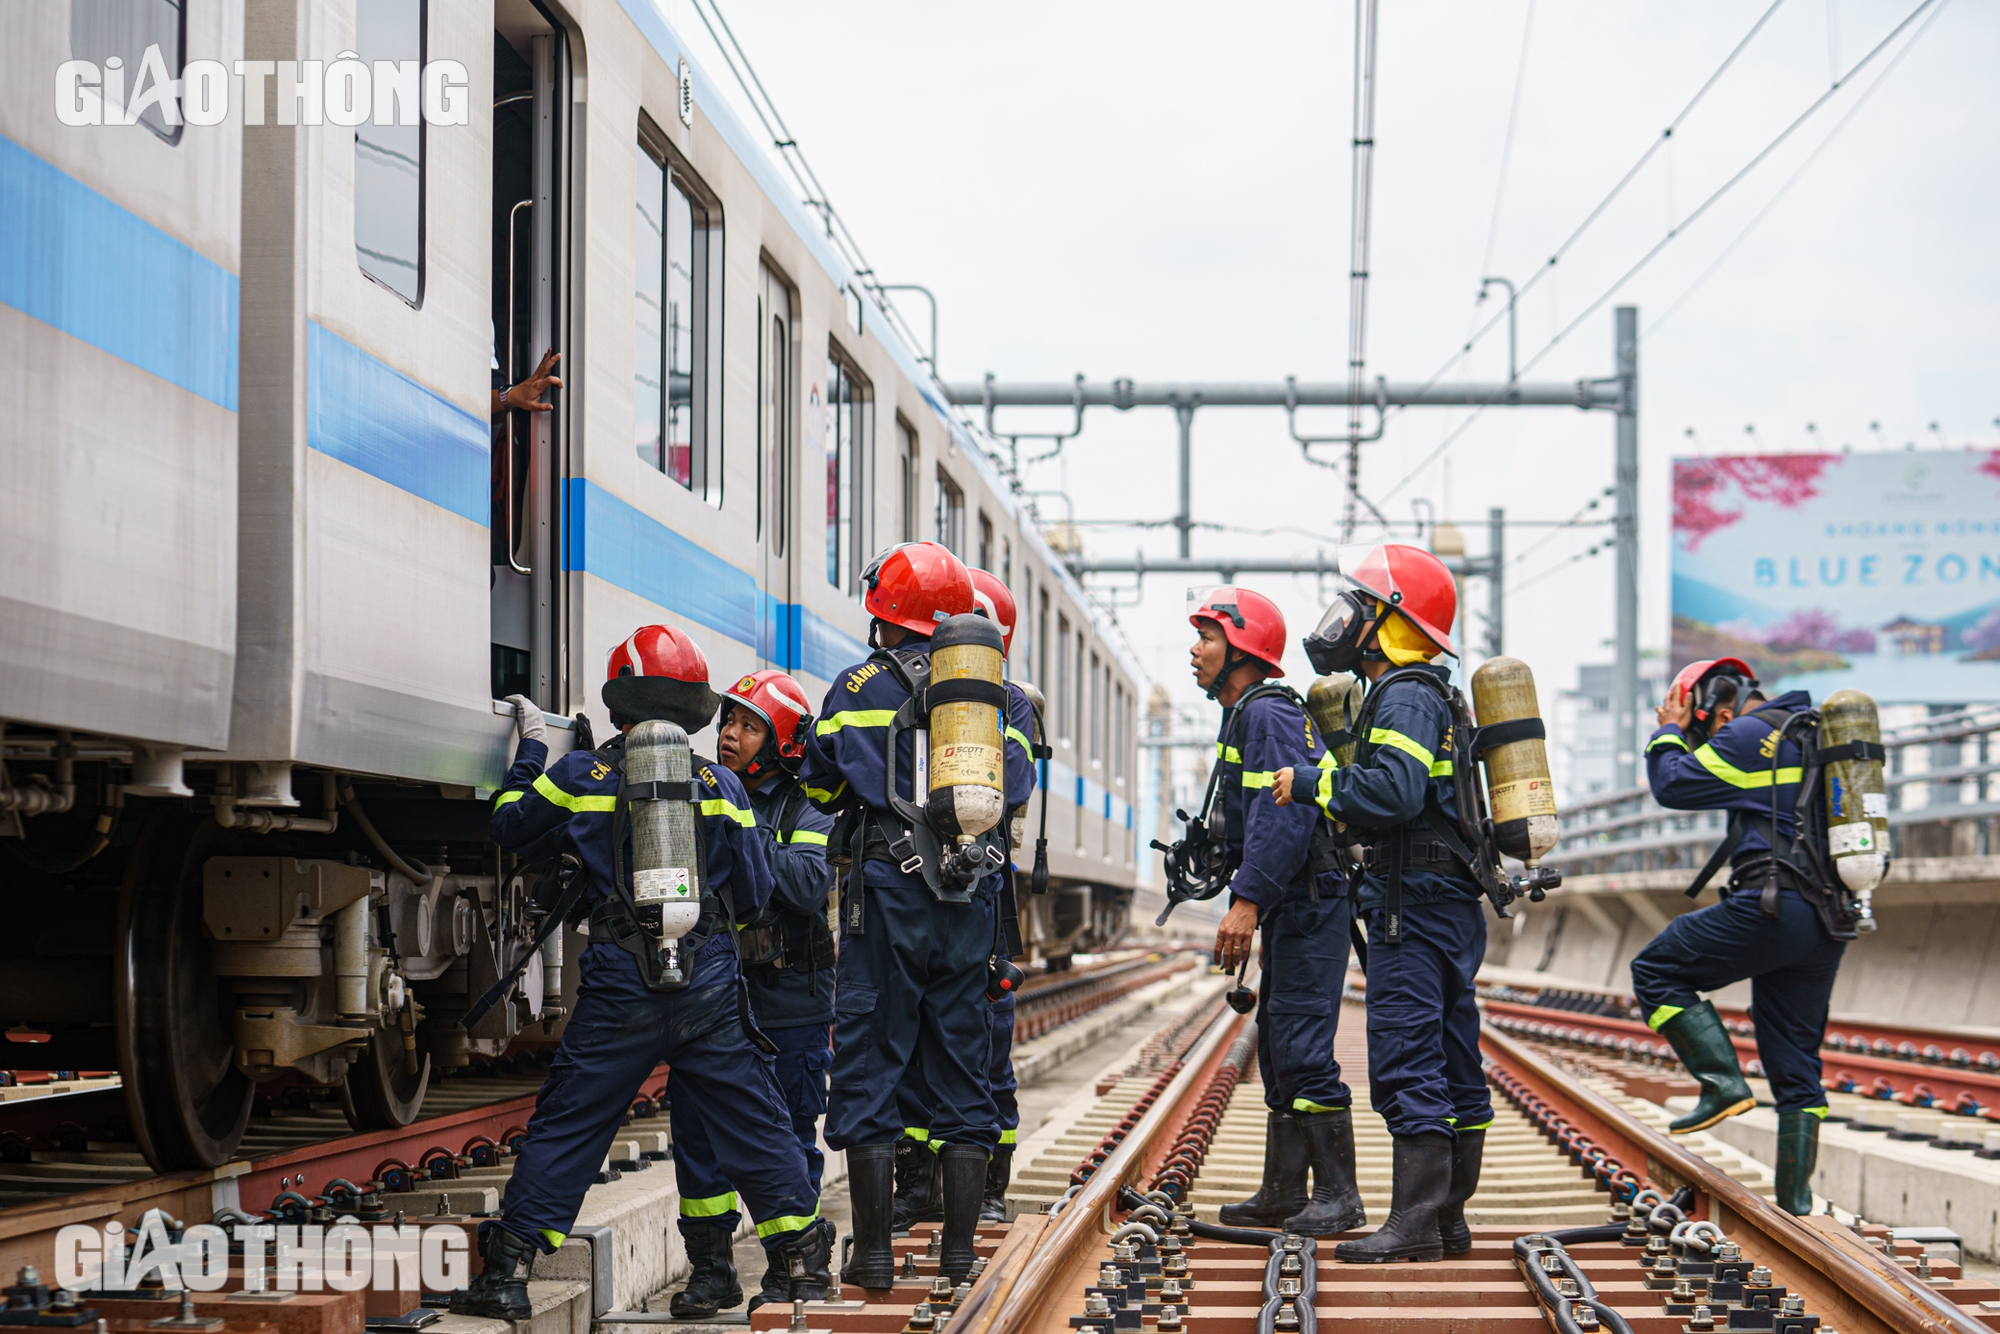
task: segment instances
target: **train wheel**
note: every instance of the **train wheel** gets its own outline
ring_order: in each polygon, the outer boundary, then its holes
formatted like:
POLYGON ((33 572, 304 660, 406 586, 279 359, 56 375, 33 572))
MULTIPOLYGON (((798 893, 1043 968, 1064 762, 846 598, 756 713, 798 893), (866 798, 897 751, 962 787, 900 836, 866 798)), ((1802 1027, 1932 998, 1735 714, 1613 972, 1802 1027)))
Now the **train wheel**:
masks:
POLYGON ((423 1103, 431 1070, 429 1053, 421 1055, 417 1074, 409 1074, 405 1062, 401 1034, 397 1031, 377 1031, 371 1039, 367 1052, 350 1066, 342 1090, 342 1105, 350 1126, 358 1131, 393 1129, 409 1125, 417 1116, 423 1103))
POLYGON ((202 924, 202 865, 222 840, 222 831, 210 820, 167 809, 149 819, 131 856, 121 893, 115 969, 117 1040, 128 1109, 144 1156, 160 1172, 217 1167, 232 1158, 251 1112, 254 1085, 235 1065, 232 993, 228 984, 212 976, 209 945, 202 924))

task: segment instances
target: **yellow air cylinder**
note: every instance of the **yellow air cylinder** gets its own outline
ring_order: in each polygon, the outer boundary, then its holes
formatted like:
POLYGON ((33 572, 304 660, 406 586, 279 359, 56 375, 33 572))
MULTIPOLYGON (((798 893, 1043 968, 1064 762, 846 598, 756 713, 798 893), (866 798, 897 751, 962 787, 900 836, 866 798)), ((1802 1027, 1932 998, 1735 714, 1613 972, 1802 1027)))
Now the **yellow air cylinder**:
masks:
MULTIPOLYGON (((1888 844, 1888 800, 1884 779, 1884 762, 1879 759, 1842 759, 1824 766, 1829 852, 1843 884, 1850 890, 1864 895, 1878 886, 1886 873, 1888 844)), ((1820 745, 1824 749, 1855 742, 1882 743, 1877 705, 1869 694, 1846 688, 1830 695, 1821 706, 1820 745)))
POLYGON ((1342 672, 1316 679, 1309 688, 1306 701, 1308 711, 1323 740, 1333 752, 1336 761, 1343 769, 1352 765, 1358 737, 1336 744, 1334 738, 1350 734, 1362 707, 1365 686, 1361 679, 1354 674, 1342 672))
MULTIPOLYGON (((1004 722, 1002 710, 996 705, 961 699, 932 705, 928 721, 928 810, 933 828, 964 843, 998 826, 1004 814, 1004 722)), ((981 615, 967 614, 948 618, 933 635, 929 687, 935 693, 948 682, 975 680, 1003 686, 1003 641, 998 626, 981 615)))
MULTIPOLYGON (((1531 736, 1489 748, 1482 755, 1496 842, 1501 852, 1532 866, 1556 845, 1559 835, 1559 821, 1544 738, 1531 736)), ((1472 675, 1472 693, 1476 716, 1482 729, 1515 720, 1541 717, 1531 669, 1522 661, 1509 657, 1488 658, 1472 675)))

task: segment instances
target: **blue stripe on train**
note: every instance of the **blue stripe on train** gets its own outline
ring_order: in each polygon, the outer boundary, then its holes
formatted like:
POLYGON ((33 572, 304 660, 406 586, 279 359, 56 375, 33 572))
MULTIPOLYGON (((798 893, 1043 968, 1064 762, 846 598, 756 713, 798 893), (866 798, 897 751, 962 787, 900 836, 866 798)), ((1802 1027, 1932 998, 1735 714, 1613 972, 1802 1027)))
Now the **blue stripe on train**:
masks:
POLYGON ((0 302, 232 412, 237 409, 238 277, 4 136, 0 136, 0 302))
POLYGON ((307 421, 308 446, 484 527, 490 523, 490 425, 318 324, 308 322, 307 421))

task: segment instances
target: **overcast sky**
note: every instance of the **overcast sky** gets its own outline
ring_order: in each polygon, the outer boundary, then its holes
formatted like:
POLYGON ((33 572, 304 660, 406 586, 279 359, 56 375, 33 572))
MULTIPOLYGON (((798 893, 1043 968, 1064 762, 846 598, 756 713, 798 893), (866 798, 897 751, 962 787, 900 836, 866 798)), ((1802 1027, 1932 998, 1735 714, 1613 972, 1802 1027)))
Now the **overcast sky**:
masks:
MULTIPOLYGON (((1352 4, 965 4, 722 0, 725 13, 838 207, 885 280, 926 283, 941 299, 941 363, 947 379, 1028 378, 1338 379, 1345 375, 1354 14, 1352 4)), ((1811 449, 1810 421, 1830 447, 1933 446, 1997 440, 1995 228, 2000 8, 1974 0, 1933 5, 1796 132, 1522 378, 1566 380, 1612 372, 1612 304, 1640 307, 1642 646, 1667 642, 1667 463, 1675 453, 1811 449), (1772 202, 1910 41, 1908 53, 1776 204, 1772 202)), ((1397 0, 1382 6, 1368 371, 1400 380, 1428 378, 1496 307, 1473 302, 1485 273, 1526 283, 1704 84, 1765 10, 1765 1, 1397 0)), ((1785 0, 1662 150, 1519 304, 1520 357, 1524 363, 1908 16, 1918 0, 1785 0)), ((1488 505, 1519 519, 1566 520, 1612 482, 1612 417, 1565 409, 1487 411, 1436 462, 1423 463, 1464 414, 1413 409, 1364 452, 1363 489, 1399 520, 1421 499, 1467 524, 1471 552, 1483 553, 1488 505)), ((1207 410, 1195 418, 1195 519, 1253 531, 1196 533, 1196 552, 1310 555, 1338 531, 1341 476, 1305 464, 1277 412, 1207 410)), ((1612 554, 1561 564, 1604 538, 1603 528, 1510 531, 1511 565, 1506 649, 1534 666, 1545 700, 1612 652, 1612 554)), ((1161 519, 1175 511, 1172 413, 1102 411, 1033 485, 1067 489, 1080 519, 1161 519)), ((1121 589, 1119 619, 1145 667, 1189 702, 1182 578, 1149 578, 1141 600, 1121 589)), ((1313 580, 1258 579, 1288 614, 1294 646, 1321 607, 1313 580)), ((1172 531, 1094 529, 1092 552, 1173 554, 1172 531)), ((1483 339, 1452 378, 1504 378, 1505 324, 1483 339)), ((662 0, 679 30, 705 39, 687 0, 662 0)), ((1296 681, 1310 672, 1295 646, 1286 661, 1296 681)))

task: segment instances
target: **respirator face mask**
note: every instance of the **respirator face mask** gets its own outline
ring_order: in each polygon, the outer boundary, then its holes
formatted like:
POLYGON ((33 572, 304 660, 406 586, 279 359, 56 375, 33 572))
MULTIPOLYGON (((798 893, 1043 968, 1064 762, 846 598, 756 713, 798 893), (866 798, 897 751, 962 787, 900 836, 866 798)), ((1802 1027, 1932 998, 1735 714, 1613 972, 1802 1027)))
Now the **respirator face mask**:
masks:
POLYGON ((1320 675, 1357 671, 1361 663, 1364 632, 1372 616, 1373 598, 1352 589, 1341 591, 1328 608, 1315 628, 1303 641, 1303 648, 1315 672, 1320 675))

